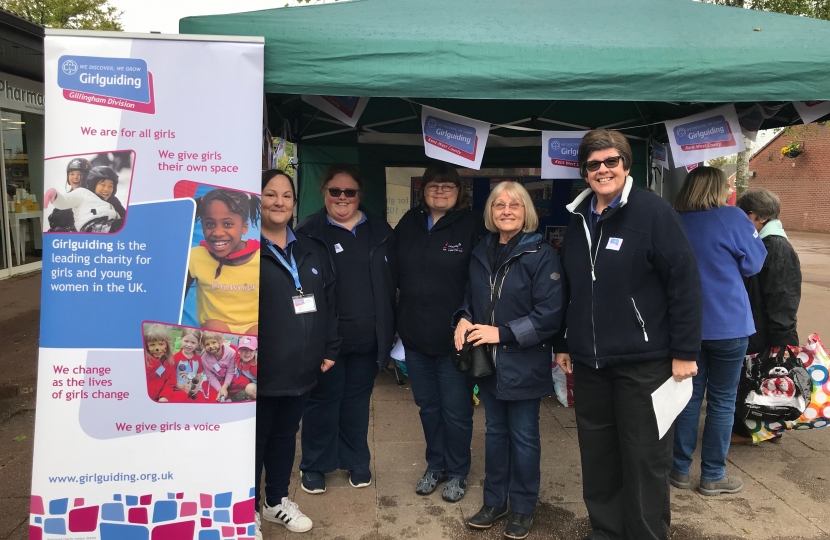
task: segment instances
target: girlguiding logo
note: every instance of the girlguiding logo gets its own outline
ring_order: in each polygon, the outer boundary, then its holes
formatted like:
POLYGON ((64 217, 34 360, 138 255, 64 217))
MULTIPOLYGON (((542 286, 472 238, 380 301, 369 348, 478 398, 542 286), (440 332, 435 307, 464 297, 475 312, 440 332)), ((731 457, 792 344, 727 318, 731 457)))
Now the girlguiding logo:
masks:
POLYGON ((735 146, 737 145, 728 122, 723 115, 719 115, 674 127, 675 141, 683 151, 692 151, 735 146))
POLYGON ((58 86, 62 88, 65 99, 74 101, 150 114, 154 114, 154 101, 152 75, 148 70, 146 62, 141 59, 74 56, 65 55, 60 58, 58 64, 58 86))
POLYGON ((426 143, 457 155, 469 160, 475 161, 478 138, 474 127, 469 126, 438 118, 428 115, 424 127, 424 135, 426 143))
POLYGON ((582 139, 564 138, 550 138, 548 144, 548 155, 553 165, 563 167, 578 168, 578 149, 582 139))

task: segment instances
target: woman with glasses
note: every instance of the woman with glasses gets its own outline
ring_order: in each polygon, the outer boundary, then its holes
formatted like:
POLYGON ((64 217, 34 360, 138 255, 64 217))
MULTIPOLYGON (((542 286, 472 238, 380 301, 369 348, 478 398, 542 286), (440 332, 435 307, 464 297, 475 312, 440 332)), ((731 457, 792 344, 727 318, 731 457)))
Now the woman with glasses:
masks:
POLYGON ((458 502, 465 495, 471 458, 470 449, 473 426, 472 379, 455 370, 451 360, 453 344, 452 316, 463 301, 472 250, 486 232, 481 215, 470 210, 470 197, 463 187, 456 169, 448 163, 435 162, 426 169, 422 178, 422 194, 420 204, 407 212, 395 228, 399 273, 399 291, 397 331, 404 344, 407 370, 414 398, 420 409, 420 416, 426 442, 426 470, 414 489, 419 496, 432 494, 440 483, 447 482, 441 496, 449 502, 458 502))
POLYGON ((485 473, 483 507, 467 522, 472 529, 489 529, 495 521, 510 513, 503 536, 520 540, 528 536, 539 494, 541 449, 539 427, 540 398, 552 394, 551 361, 551 341, 561 326, 564 309, 561 269, 553 248, 536 232, 538 220, 534 205, 527 191, 518 183, 508 181, 497 184, 488 198, 485 210, 485 225, 492 234, 485 236, 473 250, 470 265, 470 277, 463 305, 456 315, 455 348, 460 351, 466 342, 478 347, 485 347, 494 365, 494 374, 476 380, 485 409, 485 473))
POLYGON ((650 394, 672 377, 678 381, 694 376, 701 343, 701 288, 695 256, 679 216, 663 198, 635 186, 629 174, 632 164, 632 151, 625 137, 620 132, 598 129, 585 134, 578 151, 579 171, 590 187, 566 207, 572 213, 561 251, 568 300, 566 324, 556 341, 556 361, 565 372, 574 374, 574 400, 583 476, 583 496, 593 530, 586 539, 628 538, 642 540, 667 539, 670 522, 669 472, 672 465, 672 431, 660 437, 650 394))
POLYGON ((314 494, 326 492, 325 474, 341 469, 349 472, 349 484, 357 489, 371 485, 370 454, 367 440, 371 394, 378 371, 387 365, 394 335, 394 305, 396 292, 395 241, 393 231, 383 218, 370 214, 359 205, 364 181, 357 169, 348 164, 330 165, 323 178, 321 187, 326 207, 302 221, 297 230, 311 237, 322 240, 328 247, 336 272, 336 308, 342 344, 334 366, 324 373, 318 373, 318 384, 312 391, 303 416, 302 441, 301 486, 304 491, 314 494))

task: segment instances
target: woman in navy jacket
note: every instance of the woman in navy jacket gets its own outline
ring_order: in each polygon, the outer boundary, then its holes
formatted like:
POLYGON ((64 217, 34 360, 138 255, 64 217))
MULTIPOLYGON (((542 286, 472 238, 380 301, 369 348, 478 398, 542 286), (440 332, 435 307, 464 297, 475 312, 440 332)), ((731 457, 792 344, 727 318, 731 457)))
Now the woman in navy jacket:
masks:
POLYGON ((426 169, 422 178, 422 202, 407 212, 395 228, 399 274, 399 292, 397 330, 405 348, 407 370, 414 399, 420 410, 420 416, 426 442, 427 469, 414 490, 420 495, 429 495, 436 490, 439 483, 449 480, 441 496, 449 502, 457 502, 465 495, 471 460, 470 448, 473 426, 472 379, 454 369, 451 359, 453 353, 453 328, 448 324, 463 301, 469 274, 470 254, 486 231, 481 215, 470 210, 470 198, 461 183, 457 170, 447 163, 435 162, 426 169))
POLYGON ((689 475, 692 458, 697 443, 700 409, 705 394, 707 402, 707 412, 704 428, 701 453, 701 472, 699 492, 709 496, 742 491, 743 484, 740 476, 726 475, 725 462, 730 442, 739 378, 750 336, 755 333, 752 311, 743 279, 761 272, 767 252, 757 231, 741 209, 725 205, 729 195, 729 186, 722 170, 710 167, 699 167, 688 175, 675 201, 675 208, 679 211, 697 258, 703 296, 702 341, 697 374, 693 378, 694 390, 691 399, 676 421, 674 439, 674 462, 670 477, 671 484, 680 489, 690 489, 689 475))
POLYGON ((650 394, 673 376, 678 382, 694 375, 700 347, 701 310, 700 281, 693 251, 678 215, 663 198, 634 186, 630 172, 633 156, 627 137, 616 131, 597 129, 584 135, 578 151, 580 173, 590 186, 567 207, 572 214, 561 251, 568 301, 566 324, 555 343, 557 362, 565 372, 573 372, 575 409, 583 474, 583 496, 593 530, 587 539, 630 538, 640 540, 666 540, 670 522, 670 492, 668 478, 671 467, 671 432, 660 438, 650 394))
POLYGON ((511 512, 504 533, 507 538, 525 538, 529 532, 538 498, 540 482, 540 455, 539 414, 541 398, 552 394, 551 361, 551 340, 560 328, 564 311, 561 271, 555 252, 535 231, 539 222, 528 192, 520 184, 510 181, 498 184, 489 195, 485 210, 485 224, 492 233, 481 240, 472 253, 469 282, 464 304, 456 316, 455 346, 459 351, 466 340, 474 345, 487 347, 495 363, 495 373, 478 381, 486 418, 484 505, 467 523, 474 529, 488 529, 498 519, 511 512), (492 301, 494 305, 491 319, 487 317, 492 301))
POLYGON ((343 341, 335 366, 327 372, 319 374, 317 387, 313 390, 304 414, 302 436, 301 486, 304 491, 314 494, 326 492, 325 474, 341 469, 349 471, 350 485, 358 489, 371 485, 370 452, 367 441, 371 396, 377 372, 387 366, 393 341, 395 322, 394 306, 396 293, 395 240, 393 231, 384 219, 368 212, 359 205, 364 182, 358 170, 349 165, 335 164, 328 168, 320 184, 326 206, 306 219, 297 227, 299 231, 325 243, 334 262, 337 285, 336 303, 339 333, 343 341))
POLYGON ((338 322, 335 310, 335 276, 326 245, 300 233, 294 233, 289 225, 292 218, 296 198, 292 181, 280 170, 269 170, 262 174, 262 229, 260 278, 259 325, 255 492, 258 513, 263 518, 283 525, 293 532, 303 532, 312 528, 312 523, 288 497, 289 482, 295 454, 296 436, 304 409, 312 389, 317 383, 317 374, 331 369, 339 350, 338 322), (316 305, 316 311, 296 309, 294 298, 301 295, 299 287, 307 299, 310 294, 316 305), (260 505, 259 480, 264 466, 266 500, 260 505))

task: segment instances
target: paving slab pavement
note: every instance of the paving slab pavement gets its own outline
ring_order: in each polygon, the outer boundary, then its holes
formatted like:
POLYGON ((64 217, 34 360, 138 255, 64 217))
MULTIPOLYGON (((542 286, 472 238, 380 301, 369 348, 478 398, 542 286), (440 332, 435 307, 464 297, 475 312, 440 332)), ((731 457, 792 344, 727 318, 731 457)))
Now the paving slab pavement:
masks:
MULTIPOLYGON (((482 503, 484 416, 482 407, 476 407, 468 495, 456 505, 442 501, 439 490, 428 498, 414 494, 414 485, 424 470, 424 443, 417 410, 408 385, 397 386, 390 374, 380 373, 373 396, 369 439, 373 455, 373 485, 360 491, 349 486, 346 472, 327 475, 328 492, 312 496, 299 489, 299 473, 293 474, 290 495, 316 524, 313 530, 299 537, 267 521, 262 528, 266 539, 388 540, 403 538, 470 540, 502 539, 503 523, 485 532, 471 531, 463 524, 482 503)), ((672 528, 669 536, 674 540, 830 539, 830 515, 825 511, 830 500, 830 429, 786 433, 782 443, 732 447, 728 457, 729 472, 742 476, 746 487, 740 494, 709 498, 692 491, 672 489, 672 528)), ((0 396, 0 540, 22 540, 28 537, 27 524, 33 429, 40 275, 34 274, 0 282, 0 326, 6 347, 0 349, 0 388, 16 387, 13 398, 0 396)), ((540 416, 542 443, 542 481, 540 501, 530 539, 580 540, 590 529, 581 491, 581 473, 573 411, 545 398, 540 416)), ((830 235, 788 232, 801 259, 805 282, 799 316, 799 330, 803 340, 808 333, 817 332, 830 340, 830 235)), ((699 470, 692 470, 692 483, 699 481, 699 470)))

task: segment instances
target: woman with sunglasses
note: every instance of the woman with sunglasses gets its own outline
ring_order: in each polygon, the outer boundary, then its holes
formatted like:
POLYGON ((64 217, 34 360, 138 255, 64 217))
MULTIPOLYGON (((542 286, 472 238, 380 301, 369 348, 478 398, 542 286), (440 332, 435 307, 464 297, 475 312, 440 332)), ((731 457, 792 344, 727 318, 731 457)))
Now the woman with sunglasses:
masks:
POLYGON ((394 307, 396 291, 395 242, 393 231, 384 219, 368 212, 359 204, 364 181, 357 169, 349 165, 337 164, 329 166, 320 185, 326 206, 307 218, 296 229, 311 237, 320 239, 327 245, 336 270, 336 308, 339 318, 339 333, 343 341, 334 366, 326 372, 318 374, 318 384, 312 391, 303 416, 302 441, 301 486, 304 491, 314 494, 326 492, 325 474, 341 469, 349 472, 349 484, 357 489, 371 485, 370 453, 367 441, 371 395, 377 373, 387 365, 394 335, 394 307))
POLYGON ((414 489, 418 495, 431 495, 440 483, 447 482, 442 492, 443 500, 456 503, 465 495, 471 460, 470 447, 473 427, 472 379, 454 369, 450 356, 454 353, 451 318, 463 300, 468 277, 471 251, 486 232, 481 214, 470 210, 470 195, 465 191, 455 166, 435 161, 423 173, 420 204, 407 212, 395 228, 398 265, 400 269, 397 331, 404 344, 407 370, 414 399, 419 408, 426 445, 426 470, 414 489))
POLYGON ((561 251, 568 298, 567 322, 555 344, 556 361, 565 372, 574 374, 574 398, 583 476, 583 496, 593 530, 586 539, 633 538, 640 540, 667 539, 670 522, 669 472, 672 466, 672 429, 660 438, 650 394, 672 377, 678 382, 696 375, 701 342, 702 307, 700 279, 694 253, 677 212, 661 197, 634 186, 630 175, 632 152, 627 140, 620 132, 598 129, 585 134, 578 151, 580 173, 590 186, 567 207, 572 214, 561 251))

